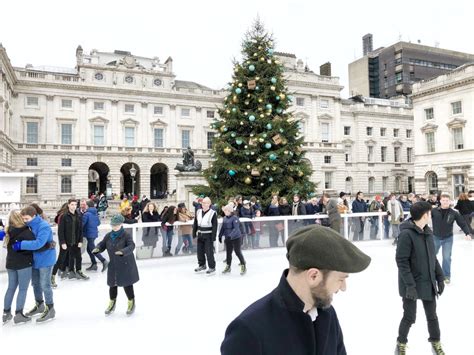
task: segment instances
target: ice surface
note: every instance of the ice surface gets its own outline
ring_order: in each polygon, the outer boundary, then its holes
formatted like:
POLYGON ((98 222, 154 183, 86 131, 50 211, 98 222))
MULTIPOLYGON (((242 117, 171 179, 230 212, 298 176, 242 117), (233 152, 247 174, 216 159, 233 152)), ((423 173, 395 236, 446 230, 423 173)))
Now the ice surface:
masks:
MULTIPOLYGON (((140 354, 217 354, 227 326, 246 306, 271 291, 278 283, 282 270, 287 266, 284 248, 244 251, 248 266, 248 274, 240 277, 236 258, 232 274, 227 276, 219 275, 223 268, 222 253, 218 257, 218 274, 214 276, 197 275, 192 272, 197 263, 194 256, 138 261, 141 280, 135 286, 137 306, 136 313, 130 317, 125 316, 126 300, 124 292, 120 288, 116 313, 108 317, 103 314, 108 302, 108 291, 105 274, 90 272, 90 281, 58 281, 59 286, 54 292, 57 319, 41 326, 34 323, 20 326, 6 325, 0 329, 1 354, 87 354, 135 353, 140 354)), ((342 326, 348 355, 380 355, 393 353, 398 327, 402 314, 402 306, 397 287, 397 272, 394 256, 395 250, 388 241, 366 241, 357 244, 372 257, 372 263, 365 272, 351 275, 348 280, 348 290, 335 295, 334 304, 342 326)), ((474 298, 474 244, 457 237, 454 245, 452 269, 452 283, 446 287, 445 294, 439 299, 438 312, 445 351, 450 355, 474 355, 473 340, 474 298)), ((422 306, 419 301, 417 320, 409 335, 409 354, 417 355, 430 354, 426 322, 422 306)), ((0 273, 1 297, 6 290, 7 273, 0 273)), ((26 309, 33 305, 33 293, 30 288, 26 309)))

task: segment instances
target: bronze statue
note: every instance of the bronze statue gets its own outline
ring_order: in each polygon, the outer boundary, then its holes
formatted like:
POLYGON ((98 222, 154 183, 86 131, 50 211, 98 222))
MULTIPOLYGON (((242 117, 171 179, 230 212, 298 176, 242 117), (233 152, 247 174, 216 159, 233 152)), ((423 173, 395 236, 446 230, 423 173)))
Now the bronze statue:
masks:
POLYGON ((178 163, 174 169, 183 172, 199 171, 202 169, 202 165, 200 161, 198 160, 194 161, 194 153, 191 148, 192 147, 188 146, 187 149, 183 150, 183 163, 178 163))

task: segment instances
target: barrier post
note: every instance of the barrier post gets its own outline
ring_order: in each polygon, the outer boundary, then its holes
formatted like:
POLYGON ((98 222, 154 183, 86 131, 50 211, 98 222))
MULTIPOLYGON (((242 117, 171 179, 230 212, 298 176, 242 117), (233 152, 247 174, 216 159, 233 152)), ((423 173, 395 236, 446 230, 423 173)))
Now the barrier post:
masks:
POLYGON ((348 213, 344 213, 344 236, 348 241, 349 239, 349 218, 348 213))

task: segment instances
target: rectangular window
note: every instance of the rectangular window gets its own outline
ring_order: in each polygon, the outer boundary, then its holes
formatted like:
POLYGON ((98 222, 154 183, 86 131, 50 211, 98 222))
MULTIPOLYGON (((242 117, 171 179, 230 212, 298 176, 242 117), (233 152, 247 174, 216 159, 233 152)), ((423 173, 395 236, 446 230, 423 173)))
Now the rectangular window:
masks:
POLYGON ((163 136, 164 130, 161 128, 155 128, 154 131, 154 147, 159 148, 165 147, 164 146, 164 140, 163 136))
POLYGON ((61 102, 61 107, 67 109, 72 109, 72 100, 70 99, 62 99, 61 102))
POLYGON ((434 109, 432 108, 428 108, 424 110, 425 114, 425 118, 426 120, 430 120, 434 118, 434 109))
POLYGON ((380 136, 386 136, 386 128, 380 128, 380 136))
POLYGON ((381 162, 386 162, 387 156, 387 148, 386 146, 382 146, 381 149, 381 162))
POLYGON ((305 99, 300 97, 296 98, 296 105, 299 106, 304 106, 305 102, 305 99))
POLYGON ((372 162, 373 160, 373 146, 368 146, 368 162, 372 162))
POLYGON ((396 83, 401 83, 403 81, 403 77, 402 72, 397 73, 395 75, 395 79, 396 83))
POLYGON ((327 164, 331 164, 331 156, 324 156, 324 163, 327 164))
POLYGON ((38 107, 39 105, 39 99, 38 97, 28 96, 26 99, 26 105, 30 107, 38 107))
POLYGON ((72 144, 72 124, 61 124, 61 144, 72 144))
POLYGON ((411 138, 412 136, 412 131, 411 129, 407 129, 406 132, 406 138, 411 138))
POLYGON ((320 108, 324 108, 324 109, 329 107, 329 101, 325 99, 321 99, 320 102, 320 108))
POLYGON ((70 158, 62 158, 61 161, 61 166, 64 167, 71 167, 72 165, 72 159, 70 158))
POLYGON ((325 189, 331 189, 332 187, 332 172, 325 172, 325 189))
POLYGON ((367 136, 372 136, 372 134, 373 128, 371 127, 366 127, 366 132, 367 136))
POLYGON ((125 104, 124 109, 125 113, 134 113, 134 109, 135 105, 133 104, 125 104))
POLYGON ((94 102, 94 111, 104 111, 104 102, 94 102))
POLYGON ((462 105, 461 101, 459 101, 451 103, 452 110, 452 114, 454 115, 457 114, 461 114, 462 112, 462 105))
POLYGON ((394 160, 396 163, 400 162, 400 152, 401 148, 399 147, 394 147, 394 160))
POLYGON ((213 145, 213 141, 215 134, 214 132, 207 132, 207 149, 212 149, 213 145))
POLYGON ((190 146, 190 130, 182 130, 182 144, 182 148, 188 148, 186 147, 190 146))
POLYGON ((395 137, 399 137, 399 129, 393 129, 393 136, 395 137))
POLYGON ((407 149, 407 162, 411 163, 413 160, 413 148, 409 147, 407 149))
POLYGON ((350 126, 344 126, 344 135, 348 136, 349 134, 350 136, 351 128, 350 126))
POLYGON ((321 141, 324 142, 329 142, 330 138, 329 129, 329 123, 322 123, 321 126, 321 141))
POLYGON ((463 174, 454 174, 453 176, 454 194, 454 198, 458 198, 461 193, 465 192, 465 179, 463 174))
POLYGON ((213 111, 207 110, 207 118, 215 118, 215 111, 213 111))
POLYGON ((181 117, 190 117, 190 109, 188 108, 181 108, 181 117))
POLYGON ((93 143, 94 145, 98 145, 100 146, 105 145, 105 137, 104 133, 105 131, 105 127, 100 125, 94 125, 93 130, 93 135, 94 133, 93 139, 93 143))
POLYGON ((26 181, 26 193, 29 194, 37 194, 38 192, 38 187, 37 178, 35 177, 28 177, 26 181))
POLYGON ((36 157, 32 158, 27 158, 27 166, 38 166, 38 161, 36 157))
POLYGON ((463 149, 463 129, 461 128, 453 128, 452 131, 454 146, 454 150, 458 150, 463 149))
POLYGON ((27 143, 32 144, 38 144, 39 138, 38 136, 39 134, 38 130, 39 126, 38 122, 27 122, 27 143))
POLYGON ((125 127, 124 135, 125 137, 125 142, 124 142, 126 147, 134 147, 135 145, 135 138, 134 140, 135 134, 135 127, 125 127))
POLYGON ((435 141, 434 132, 430 132, 426 133, 427 153, 431 153, 435 152, 435 141))
POLYGON ((163 115, 163 107, 161 106, 154 106, 154 115, 163 115))
POLYGON ((72 180, 71 176, 61 176, 61 193, 64 194, 68 194, 72 193, 72 180))

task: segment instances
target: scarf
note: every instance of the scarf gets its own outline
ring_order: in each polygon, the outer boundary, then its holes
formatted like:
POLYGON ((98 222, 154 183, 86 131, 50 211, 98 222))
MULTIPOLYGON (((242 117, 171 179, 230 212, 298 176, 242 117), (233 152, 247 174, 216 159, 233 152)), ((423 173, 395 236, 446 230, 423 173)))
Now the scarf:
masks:
POLYGON ((119 229, 121 230, 116 231, 112 231, 110 234, 111 240, 114 241, 121 235, 123 234, 124 230, 123 226, 119 229))
POLYGON ((388 206, 388 210, 391 214, 392 218, 392 221, 399 221, 399 220, 401 216, 401 206, 399 202, 395 200, 396 201, 389 201, 388 206))
POLYGON ((299 202, 295 203, 293 203, 292 214, 293 215, 298 215, 298 210, 299 202))

